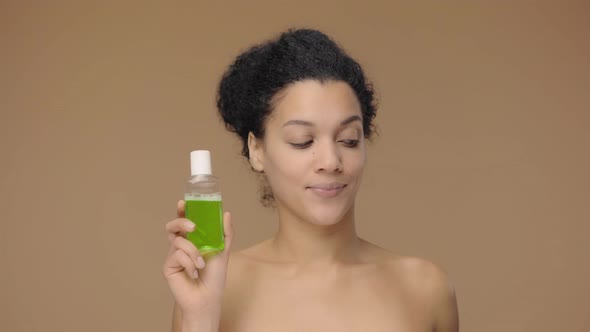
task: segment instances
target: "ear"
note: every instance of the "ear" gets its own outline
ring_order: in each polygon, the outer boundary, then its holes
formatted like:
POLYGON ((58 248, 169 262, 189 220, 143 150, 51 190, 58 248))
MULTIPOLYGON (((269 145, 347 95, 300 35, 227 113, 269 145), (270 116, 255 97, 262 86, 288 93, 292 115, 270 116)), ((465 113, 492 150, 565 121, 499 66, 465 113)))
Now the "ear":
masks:
POLYGON ((249 160, 252 167, 255 171, 260 172, 264 172, 264 157, 263 144, 262 139, 258 138, 251 132, 249 132, 248 137, 249 160))

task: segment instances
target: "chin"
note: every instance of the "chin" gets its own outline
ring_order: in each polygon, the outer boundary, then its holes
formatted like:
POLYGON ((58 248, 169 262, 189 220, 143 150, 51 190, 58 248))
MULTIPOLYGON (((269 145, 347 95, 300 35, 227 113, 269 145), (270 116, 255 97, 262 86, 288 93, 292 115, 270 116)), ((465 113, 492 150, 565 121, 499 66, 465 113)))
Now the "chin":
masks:
POLYGON ((347 213, 350 209, 350 207, 324 206, 317 206, 308 209, 307 217, 306 219, 311 223, 315 225, 322 226, 331 226, 337 224, 343 220, 347 215, 347 213))
POLYGON ((305 219, 312 224, 320 226, 329 226, 337 224, 348 217, 349 213, 353 213, 354 199, 348 195, 342 195, 339 197, 335 197, 330 199, 319 201, 315 198, 312 200, 308 200, 303 208, 305 219))

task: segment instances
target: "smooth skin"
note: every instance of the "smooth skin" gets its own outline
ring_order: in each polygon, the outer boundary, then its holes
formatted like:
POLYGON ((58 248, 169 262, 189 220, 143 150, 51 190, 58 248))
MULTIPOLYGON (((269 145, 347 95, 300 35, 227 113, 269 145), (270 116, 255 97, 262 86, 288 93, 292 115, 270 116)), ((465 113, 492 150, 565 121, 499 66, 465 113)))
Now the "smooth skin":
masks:
POLYGON ((171 245, 164 272, 175 300, 173 331, 263 332, 268 331, 375 331, 457 332, 459 323, 455 293, 447 275, 440 267, 424 259, 397 255, 357 237, 354 216, 355 200, 366 161, 361 109, 353 90, 346 83, 334 81, 320 82, 309 80, 292 84, 275 98, 274 109, 266 122, 264 139, 249 136, 250 163, 254 169, 265 173, 275 196, 279 227, 274 237, 243 250, 229 254, 233 237, 230 213, 225 213, 226 249, 203 265, 197 249, 184 238, 189 225, 184 217, 183 201, 178 204, 178 218, 168 223, 166 227, 171 245), (327 184, 341 187, 337 193, 326 190, 327 184), (196 270, 199 278, 193 278, 196 270))

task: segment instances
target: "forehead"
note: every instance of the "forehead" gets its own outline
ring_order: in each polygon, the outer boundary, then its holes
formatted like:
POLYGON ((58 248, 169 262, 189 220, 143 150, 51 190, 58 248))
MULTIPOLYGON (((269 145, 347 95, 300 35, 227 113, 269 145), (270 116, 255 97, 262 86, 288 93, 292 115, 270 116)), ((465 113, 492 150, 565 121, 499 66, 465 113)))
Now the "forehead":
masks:
POLYGON ((313 122, 322 122, 327 121, 339 122, 345 118, 355 115, 361 115, 361 111, 360 104, 353 90, 347 83, 340 81, 329 81, 321 82, 313 80, 307 80, 293 83, 277 94, 273 103, 274 108, 269 118, 269 123, 280 124, 290 120, 301 120, 313 122))

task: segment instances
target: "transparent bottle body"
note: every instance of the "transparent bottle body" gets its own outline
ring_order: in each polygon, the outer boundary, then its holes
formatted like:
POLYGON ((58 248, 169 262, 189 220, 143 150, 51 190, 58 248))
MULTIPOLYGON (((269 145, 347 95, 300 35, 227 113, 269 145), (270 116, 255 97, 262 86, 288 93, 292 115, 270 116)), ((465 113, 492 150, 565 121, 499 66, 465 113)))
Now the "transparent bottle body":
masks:
POLYGON ((196 226, 194 231, 187 234, 187 239, 195 245, 203 256, 210 256, 224 249, 224 239, 223 220, 222 199, 220 191, 218 178, 211 175, 196 175, 190 177, 186 185, 185 194, 185 217, 193 222, 196 226))

